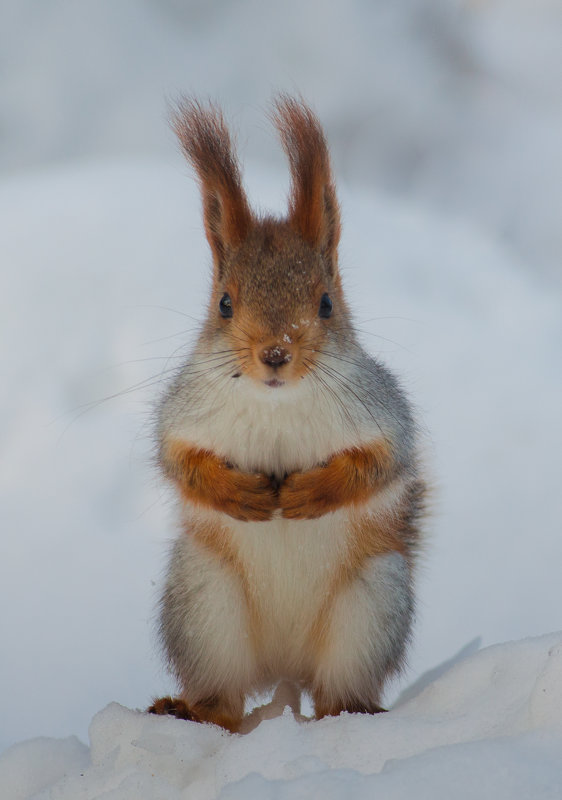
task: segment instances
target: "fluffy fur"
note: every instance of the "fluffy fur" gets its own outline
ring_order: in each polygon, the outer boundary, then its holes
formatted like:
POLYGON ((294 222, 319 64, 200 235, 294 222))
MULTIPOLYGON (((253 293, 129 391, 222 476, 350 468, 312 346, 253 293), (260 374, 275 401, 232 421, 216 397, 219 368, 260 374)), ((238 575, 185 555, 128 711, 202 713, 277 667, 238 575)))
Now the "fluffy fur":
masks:
POLYGON ((214 256, 213 284, 207 319, 192 354, 168 390, 159 408, 158 437, 160 466, 182 500, 182 531, 173 549, 161 607, 161 638, 181 688, 180 698, 156 701, 151 711, 217 723, 234 732, 240 727, 246 695, 288 679, 312 693, 317 717, 347 711, 377 712, 385 679, 400 668, 410 633, 414 604, 412 582, 425 492, 416 457, 415 428, 408 402, 390 371, 364 352, 356 338, 344 298, 337 260, 340 220, 326 145, 319 122, 302 102, 283 97, 277 100, 274 117, 290 162, 292 185, 287 219, 257 218, 248 207, 227 129, 218 110, 191 101, 180 105, 174 124, 182 145, 200 180, 206 232, 214 256), (232 315, 220 313, 221 297, 229 300, 232 315), (334 307, 325 312, 326 295, 334 307))

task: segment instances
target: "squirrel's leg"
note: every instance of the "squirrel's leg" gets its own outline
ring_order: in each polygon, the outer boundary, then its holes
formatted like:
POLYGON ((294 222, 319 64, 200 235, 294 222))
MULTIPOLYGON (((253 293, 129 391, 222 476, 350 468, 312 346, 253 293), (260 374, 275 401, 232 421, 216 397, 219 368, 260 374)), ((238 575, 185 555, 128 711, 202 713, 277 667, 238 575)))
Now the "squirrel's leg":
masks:
POLYGON ((311 689, 317 718, 329 715, 338 715, 341 711, 373 713, 383 710, 380 705, 380 697, 385 679, 400 668, 409 636, 413 612, 413 599, 409 564, 406 557, 397 551, 368 558, 355 576, 342 576, 338 587, 334 587, 336 594, 329 607, 323 609, 314 633, 314 645, 316 652, 316 669, 311 689))
POLYGON ((181 691, 178 699, 165 698, 155 702, 150 710, 154 713, 169 713, 182 718, 216 723, 231 731, 237 731, 243 716, 245 695, 253 688, 256 670, 251 627, 251 617, 241 571, 236 566, 234 553, 229 551, 224 538, 216 537, 217 553, 212 550, 212 532, 207 523, 200 523, 201 530, 180 536, 173 549, 167 580, 161 604, 160 632, 170 665, 180 684, 181 691), (206 529, 206 546, 202 546, 195 536, 202 535, 206 529))

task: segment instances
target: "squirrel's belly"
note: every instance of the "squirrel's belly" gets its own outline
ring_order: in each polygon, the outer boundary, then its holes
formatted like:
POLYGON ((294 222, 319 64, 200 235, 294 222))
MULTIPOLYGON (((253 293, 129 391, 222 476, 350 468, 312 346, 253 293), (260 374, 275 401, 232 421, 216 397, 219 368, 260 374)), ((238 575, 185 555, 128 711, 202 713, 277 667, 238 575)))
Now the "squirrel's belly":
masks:
POLYGON ((347 512, 342 510, 315 520, 294 521, 281 519, 263 523, 241 523, 232 525, 233 538, 237 548, 246 583, 248 601, 253 622, 256 645, 267 667, 269 661, 273 669, 278 670, 280 664, 284 665, 288 678, 294 673, 302 676, 308 658, 312 657, 311 641, 319 624, 319 617, 332 595, 346 547, 347 512))
POLYGON ((230 542, 229 548, 248 608, 252 638, 262 670, 278 672, 281 665, 288 678, 292 675, 302 677, 312 656, 311 645, 323 611, 330 602, 347 549, 348 512, 343 509, 318 519, 297 521, 281 519, 254 523, 240 522, 212 511, 207 518, 220 516, 230 542))

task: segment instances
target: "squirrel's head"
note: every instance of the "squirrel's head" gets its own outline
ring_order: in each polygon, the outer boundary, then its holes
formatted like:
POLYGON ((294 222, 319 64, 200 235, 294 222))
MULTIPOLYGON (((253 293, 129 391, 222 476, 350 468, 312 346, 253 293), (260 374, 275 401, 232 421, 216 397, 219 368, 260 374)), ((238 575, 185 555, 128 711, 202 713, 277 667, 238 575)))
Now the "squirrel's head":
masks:
POLYGON ((315 368, 319 353, 350 333, 349 316, 343 295, 338 267, 337 251, 340 234, 340 218, 327 147, 321 126, 311 110, 300 101, 282 95, 275 103, 273 118, 289 161, 291 180, 288 215, 284 220, 258 216, 250 209, 241 181, 239 167, 221 111, 212 105, 205 107, 193 100, 182 102, 173 118, 173 124, 185 154, 197 173, 201 188, 205 229, 213 257, 213 284, 210 307, 204 334, 208 341, 219 341, 233 356, 232 377, 246 375, 273 388, 298 381, 315 368))

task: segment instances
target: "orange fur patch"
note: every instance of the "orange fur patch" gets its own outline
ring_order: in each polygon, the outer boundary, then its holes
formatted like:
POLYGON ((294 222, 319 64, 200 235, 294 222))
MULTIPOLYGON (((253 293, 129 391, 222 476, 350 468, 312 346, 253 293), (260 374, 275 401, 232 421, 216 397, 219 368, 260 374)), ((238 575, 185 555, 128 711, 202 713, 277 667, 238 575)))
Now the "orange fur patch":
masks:
POLYGON ((326 465, 303 472, 295 472, 288 476, 280 490, 280 504, 285 518, 294 519, 313 519, 342 507, 366 502, 373 493, 387 483, 393 472, 393 459, 389 445, 383 440, 364 447, 357 447, 335 454, 326 465))
POLYGON ((198 722, 202 721, 187 705, 182 699, 167 696, 155 700, 151 706, 147 709, 148 713, 159 715, 169 715, 181 719, 198 722))
POLYGON ((243 717, 244 709, 244 697, 240 694, 238 697, 229 699, 223 698, 216 696, 199 701, 193 705, 193 709, 202 721, 209 722, 220 726, 233 733, 238 731, 243 717))
POLYGON ((239 730, 243 715, 243 698, 238 699, 234 704, 221 700, 215 697, 207 699, 191 705, 181 698, 173 698, 169 696, 155 700, 147 710, 150 713, 158 715, 169 715, 179 719, 201 723, 206 722, 218 725, 231 732, 235 732, 239 730))
POLYGON ((233 468, 210 451, 193 447, 179 440, 173 440, 162 445, 161 460, 166 475, 174 481, 185 498, 191 502, 222 511, 237 519, 245 521, 255 521, 271 519, 273 512, 279 505, 277 491, 269 477, 261 473, 245 473, 233 468))
POLYGON ((364 713, 373 714, 387 711, 374 702, 370 703, 366 703, 354 700, 333 702, 325 699, 320 691, 313 691, 313 699, 316 719, 320 719, 326 716, 337 716, 345 711, 349 713, 364 713))
POLYGON ((243 576, 243 571, 236 546, 228 529, 220 524, 207 521, 203 522, 199 522, 191 521, 188 533, 200 544, 207 550, 216 556, 224 563, 233 568, 237 575, 243 576))

